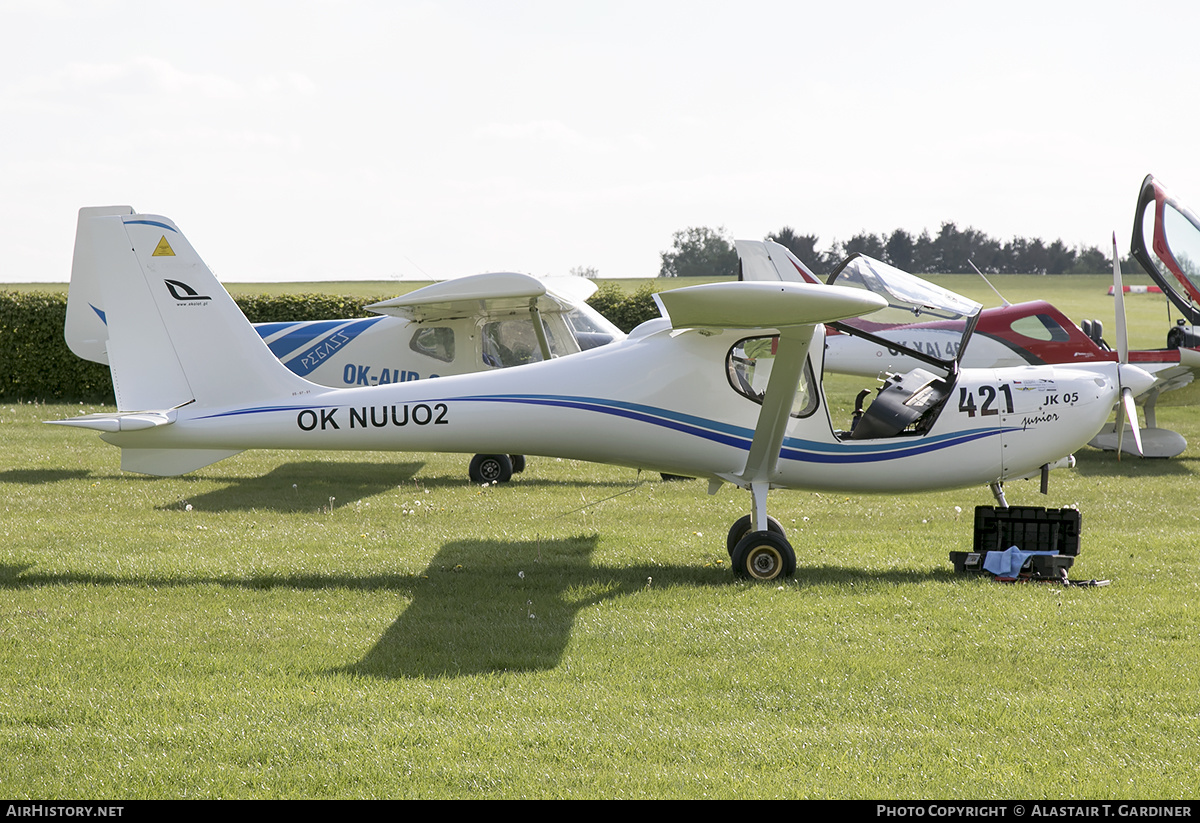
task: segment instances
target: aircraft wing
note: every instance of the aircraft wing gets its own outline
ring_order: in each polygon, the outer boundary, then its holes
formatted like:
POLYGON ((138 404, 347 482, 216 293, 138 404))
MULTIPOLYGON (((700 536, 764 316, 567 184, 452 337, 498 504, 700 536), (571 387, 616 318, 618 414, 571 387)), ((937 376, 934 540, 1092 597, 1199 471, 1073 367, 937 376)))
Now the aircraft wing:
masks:
POLYGON ((674 328, 785 329, 833 322, 873 312, 888 305, 882 297, 861 289, 790 282, 738 282, 734 283, 714 283, 659 292, 653 296, 663 314, 669 317, 674 328))
MULTIPOLYGON (((776 468, 793 399, 800 380, 816 326, 876 311, 888 305, 882 297, 860 289, 791 282, 736 282, 708 284, 655 293, 654 298, 664 316, 668 317, 673 328, 774 329, 780 333, 774 366, 768 382, 745 467, 736 480, 740 484, 765 491, 776 468)), ((765 494, 755 494, 755 523, 766 523, 765 494)))
MULTIPOLYGON (((548 288, 545 282, 525 274, 504 272, 472 275, 439 282, 398 297, 372 304, 366 307, 370 311, 404 318, 414 322, 441 321, 475 315, 501 315, 529 312, 532 307, 543 313, 568 312, 573 308, 572 300, 574 294, 560 295, 557 288, 548 288)), ((595 285, 587 281, 571 292, 595 291, 595 285)))
POLYGON ((1189 385, 1200 370, 1200 349, 1187 348, 1147 351, 1133 351, 1129 353, 1130 362, 1136 364, 1154 377, 1155 384, 1136 398, 1140 401, 1151 395, 1155 397, 1165 391, 1172 391, 1189 385))

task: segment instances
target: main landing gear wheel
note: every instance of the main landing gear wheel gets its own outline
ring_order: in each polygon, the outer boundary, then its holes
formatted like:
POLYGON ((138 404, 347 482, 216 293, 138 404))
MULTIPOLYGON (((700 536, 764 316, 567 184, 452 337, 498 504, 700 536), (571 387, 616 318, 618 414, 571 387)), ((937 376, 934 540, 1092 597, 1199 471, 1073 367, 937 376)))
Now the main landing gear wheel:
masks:
POLYGON ((469 476, 472 482, 479 483, 501 483, 510 481, 513 471, 513 463, 510 457, 504 454, 478 454, 473 457, 469 466, 469 476))
POLYGON ((787 539, 781 534, 769 531, 755 531, 747 534, 739 540, 732 554, 733 573, 738 577, 765 581, 772 580, 793 575, 796 567, 795 553, 787 539))
POLYGON ((526 467, 526 459, 524 455, 515 454, 517 455, 509 455, 512 467, 512 473, 523 473, 526 467))
MULTIPOLYGON (((727 550, 731 558, 739 541, 751 531, 751 515, 747 514, 736 521, 730 529, 727 538, 727 550)), ((774 517, 768 516, 767 530, 780 536, 784 536, 784 530, 781 524, 774 517)))

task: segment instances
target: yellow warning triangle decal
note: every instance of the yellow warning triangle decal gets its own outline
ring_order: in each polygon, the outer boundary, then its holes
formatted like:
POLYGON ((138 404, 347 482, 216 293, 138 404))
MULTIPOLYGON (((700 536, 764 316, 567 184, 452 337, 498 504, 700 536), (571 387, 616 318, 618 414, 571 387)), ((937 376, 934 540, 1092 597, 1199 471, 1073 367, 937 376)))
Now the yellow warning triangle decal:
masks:
POLYGON ((151 256, 175 256, 175 254, 164 235, 151 256))

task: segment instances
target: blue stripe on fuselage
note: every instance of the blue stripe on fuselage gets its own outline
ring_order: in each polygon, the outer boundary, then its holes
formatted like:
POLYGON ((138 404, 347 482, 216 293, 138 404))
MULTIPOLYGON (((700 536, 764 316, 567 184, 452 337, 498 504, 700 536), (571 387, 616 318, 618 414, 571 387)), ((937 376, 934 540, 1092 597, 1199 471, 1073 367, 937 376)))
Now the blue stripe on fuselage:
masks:
MULTIPOLYGON (((621 417, 669 429, 710 441, 748 451, 753 439, 753 429, 652 406, 592 397, 545 395, 485 395, 429 398, 408 403, 463 402, 498 403, 573 408, 621 417)), ((788 437, 784 439, 780 455, 782 459, 799 462, 834 464, 851 464, 880 462, 932 453, 1019 429, 1015 427, 1003 428, 972 429, 940 435, 925 435, 918 437, 898 437, 870 443, 856 442, 821 442, 788 437)), ((238 409, 209 416, 215 418, 274 412, 290 412, 331 408, 327 404, 238 409)))
POLYGON ((268 343, 273 354, 280 359, 294 352, 300 347, 309 344, 307 348, 285 362, 289 369, 300 376, 306 376, 324 361, 324 357, 314 356, 322 346, 329 346, 334 350, 341 348, 384 318, 380 316, 353 320, 309 321, 297 323, 271 323, 256 325, 255 329, 263 339, 289 328, 295 329, 268 343), (336 340, 331 338, 336 334, 336 340))

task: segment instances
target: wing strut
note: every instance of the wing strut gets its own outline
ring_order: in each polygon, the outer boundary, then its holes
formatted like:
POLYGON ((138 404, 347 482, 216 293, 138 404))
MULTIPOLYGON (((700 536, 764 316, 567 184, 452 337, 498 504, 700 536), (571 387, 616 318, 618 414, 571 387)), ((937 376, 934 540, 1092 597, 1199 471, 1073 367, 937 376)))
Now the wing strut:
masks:
POLYGON ((779 341, 748 456, 742 477, 749 482, 768 479, 775 471, 786 427, 814 332, 814 326, 788 326, 780 330, 779 341))
POLYGON ((781 281, 706 284, 654 294, 656 303, 675 329, 700 328, 778 330, 778 343, 743 472, 720 477, 750 490, 752 498, 751 514, 734 522, 726 542, 736 575, 767 581, 794 574, 796 558, 780 524, 767 515, 767 493, 776 470, 787 425, 817 325, 873 312, 887 305, 883 297, 858 289, 781 281))
POLYGON ((814 332, 814 326, 787 326, 780 330, 778 346, 742 477, 749 487, 753 497, 752 528, 756 531, 767 527, 766 494, 777 465, 787 424, 814 332))

